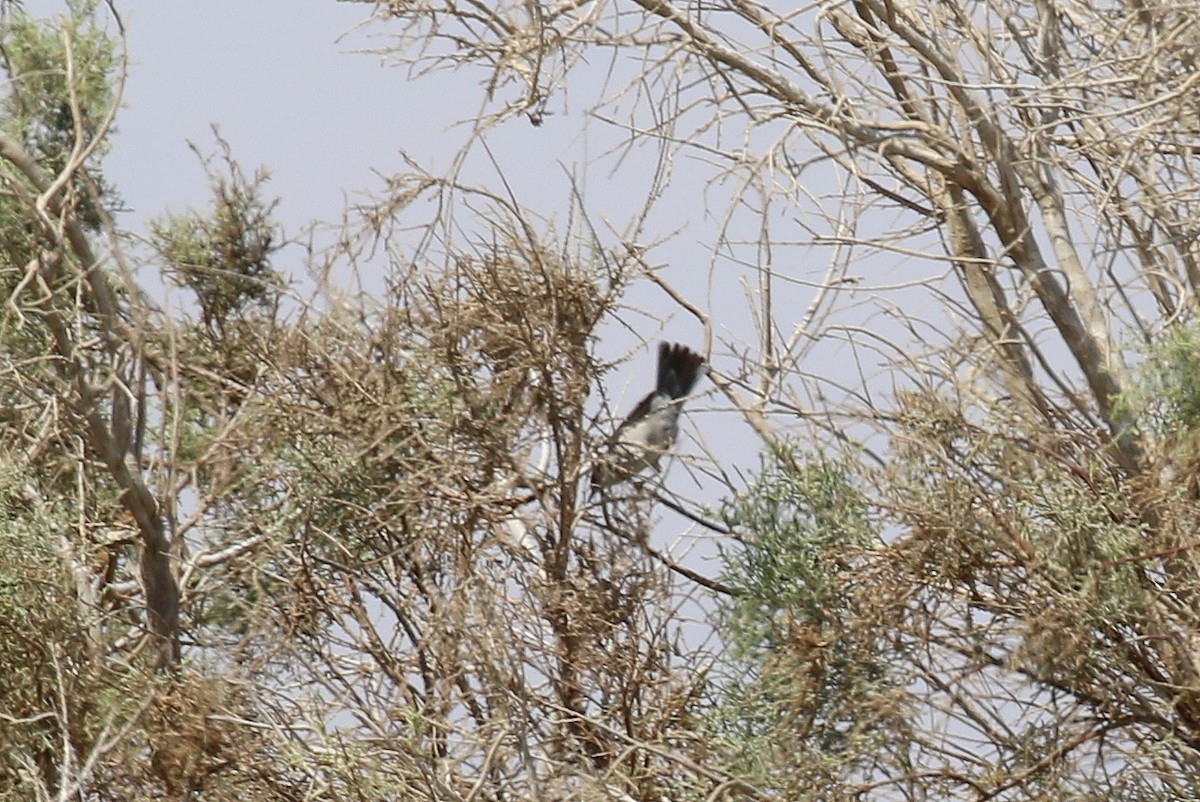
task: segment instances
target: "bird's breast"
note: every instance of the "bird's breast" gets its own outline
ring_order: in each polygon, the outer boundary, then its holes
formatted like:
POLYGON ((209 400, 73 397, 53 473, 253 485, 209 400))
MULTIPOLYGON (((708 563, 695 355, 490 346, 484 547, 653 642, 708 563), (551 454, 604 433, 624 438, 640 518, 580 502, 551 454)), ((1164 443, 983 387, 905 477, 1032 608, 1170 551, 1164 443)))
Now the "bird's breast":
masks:
POLYGON ((652 411, 641 419, 630 424, 620 432, 619 442, 651 449, 664 450, 672 445, 678 432, 678 421, 679 413, 677 405, 652 411))

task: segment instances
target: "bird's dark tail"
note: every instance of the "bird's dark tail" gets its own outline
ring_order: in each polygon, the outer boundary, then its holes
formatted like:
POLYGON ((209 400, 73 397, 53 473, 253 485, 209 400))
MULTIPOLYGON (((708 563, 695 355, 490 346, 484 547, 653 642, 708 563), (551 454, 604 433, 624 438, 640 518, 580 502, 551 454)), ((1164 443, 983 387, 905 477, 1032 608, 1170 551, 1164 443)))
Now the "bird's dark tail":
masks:
POLYGON ((684 398, 692 389, 700 376, 705 361, 702 356, 683 345, 662 342, 659 347, 656 392, 674 399, 684 398))

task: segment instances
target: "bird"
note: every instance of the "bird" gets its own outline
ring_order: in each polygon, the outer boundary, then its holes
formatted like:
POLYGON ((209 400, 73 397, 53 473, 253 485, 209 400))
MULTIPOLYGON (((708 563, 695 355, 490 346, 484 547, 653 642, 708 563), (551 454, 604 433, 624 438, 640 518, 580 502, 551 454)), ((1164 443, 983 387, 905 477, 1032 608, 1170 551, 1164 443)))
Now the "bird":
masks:
POLYGON ((675 442, 678 434, 678 422, 684 398, 690 393, 700 376, 708 372, 706 360, 698 353, 683 345, 663 342, 659 345, 655 388, 643 398, 607 440, 591 475, 592 490, 600 490, 629 479, 647 469, 658 470, 660 460, 675 442))

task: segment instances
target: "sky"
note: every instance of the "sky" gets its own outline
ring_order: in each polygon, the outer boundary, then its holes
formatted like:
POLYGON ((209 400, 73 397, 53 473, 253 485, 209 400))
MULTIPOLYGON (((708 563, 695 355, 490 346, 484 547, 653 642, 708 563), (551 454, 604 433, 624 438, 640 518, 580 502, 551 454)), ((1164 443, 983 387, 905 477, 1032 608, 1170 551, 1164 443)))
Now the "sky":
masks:
MULTIPOLYGON (((215 125, 246 172, 265 167, 272 176, 266 192, 281 199, 276 213, 289 237, 301 238, 311 222, 338 222, 345 207, 379 193, 386 177, 406 170, 408 158, 435 174, 449 167, 469 130, 455 123, 479 110, 486 76, 478 71, 440 72, 417 79, 376 52, 390 43, 397 23, 367 22, 373 4, 310 0, 268 3, 243 0, 116 0, 128 42, 128 74, 105 174, 129 208, 121 223, 136 233, 164 212, 207 205, 208 182, 191 142, 204 154, 216 151, 215 125)), ((753 360, 758 335, 751 318, 758 310, 756 263, 773 264, 779 277, 771 299, 785 327, 803 318, 829 257, 810 254, 805 230, 789 224, 787 203, 773 230, 771 254, 756 253, 752 243, 761 236, 754 214, 741 234, 749 245, 739 254, 720 253, 712 244, 725 207, 705 181, 721 165, 702 161, 706 156, 683 153, 672 158, 672 179, 639 243, 657 242, 647 259, 713 319, 717 338, 712 355, 714 368, 729 375, 740 367, 732 351, 742 345, 753 360)), ((566 91, 555 97, 542 126, 517 117, 488 133, 488 153, 477 147, 463 174, 471 181, 498 189, 505 185, 561 234, 571 219, 574 180, 586 196, 588 215, 611 247, 648 190, 659 154, 651 147, 603 155, 626 136, 618 127, 584 122, 591 100, 614 88, 619 70, 599 58, 574 68, 566 91)), ((630 286, 618 315, 599 329, 595 351, 603 358, 622 361, 605 380, 611 415, 621 417, 652 384, 655 344, 662 338, 702 348, 700 325, 648 281, 630 286)), ((686 448, 711 450, 730 473, 757 467, 759 441, 710 385, 690 407, 687 429, 703 442, 686 448)), ((277 255, 276 265, 304 282, 303 249, 296 246, 277 255)), ((39 17, 63 13, 65 0, 25 0, 25 9, 39 17)), ((704 492, 676 467, 671 484, 686 495, 704 492)), ((734 147, 743 132, 728 132, 734 147)))
MULTIPOLYGON (((289 0, 286 4, 221 0, 120 0, 117 4, 126 28, 130 66, 117 133, 106 169, 132 209, 129 225, 169 207, 206 202, 206 182, 189 142, 211 153, 214 124, 245 168, 265 166, 272 172, 272 190, 281 197, 280 216, 291 234, 312 220, 338 220, 345 203, 382 188, 382 176, 404 170, 403 152, 434 173, 446 169, 467 132, 458 122, 479 107, 484 75, 440 73, 418 80, 374 51, 390 43, 388 24, 364 25, 373 6, 329 0, 289 0)), ((505 124, 488 139, 497 161, 522 201, 549 211, 563 203, 562 167, 576 161, 580 149, 572 122, 559 117, 536 129, 522 118, 505 124), (555 186, 556 197, 546 198, 547 187, 555 186)), ((57 0, 39 0, 25 4, 29 11, 62 8, 57 0)))
MULTIPOLYGON (((436 175, 448 168, 469 131, 458 122, 479 110, 486 75, 478 71, 442 72, 418 79, 374 51, 390 44, 397 23, 364 25, 374 6, 330 0, 288 0, 287 4, 225 0, 117 0, 128 44, 129 71, 105 173, 130 209, 121 222, 128 230, 145 231, 148 221, 168 211, 204 207, 208 199, 207 179, 191 143, 204 155, 216 152, 215 125, 247 174, 262 166, 271 173, 266 192, 281 199, 276 213, 289 237, 298 238, 312 222, 338 222, 346 205, 364 202, 382 189, 385 177, 407 170, 406 158, 436 175)), ((622 227, 654 172, 654 151, 649 148, 623 154, 619 179, 607 172, 617 161, 580 168, 623 136, 618 130, 594 126, 581 135, 587 96, 599 92, 608 64, 576 68, 569 88, 537 129, 522 117, 508 121, 487 135, 490 154, 477 147, 463 174, 474 183, 499 189, 502 178, 521 204, 535 211, 562 233, 572 206, 572 176, 586 192, 589 216, 622 227)), ((688 170, 678 170, 675 184, 680 199, 660 205, 670 216, 648 232, 647 239, 665 238, 652 257, 701 289, 710 255, 696 247, 700 239, 695 212, 684 207, 699 200, 703 188, 688 170)), ((63 13, 64 0, 25 0, 26 9, 39 17, 63 13)), ((695 342, 697 328, 685 321, 669 334, 695 342)), ((615 333, 622 349, 636 347, 636 339, 615 333)), ((652 347, 656 328, 650 324, 645 345, 652 347)))
MULTIPOLYGON (((224 0, 122 0, 118 5, 127 32, 129 72, 112 152, 105 167, 133 211, 126 223, 133 225, 166 209, 201 205, 207 200, 207 182, 189 141, 206 154, 214 149, 214 124, 245 168, 267 167, 272 175, 270 189, 282 199, 278 214, 292 236, 311 220, 337 219, 347 195, 379 186, 372 169, 399 168, 398 148, 432 149, 439 135, 433 127, 407 125, 405 110, 421 104, 416 88, 396 69, 386 69, 375 55, 351 53, 353 45, 338 42, 366 18, 370 6, 319 0, 289 0, 286 4, 224 0)), ((51 0, 39 0, 26 8, 59 6, 51 0)))
MULTIPOLYGON (((191 143, 202 153, 216 152, 215 125, 246 173, 262 166, 271 172, 267 192, 280 198, 277 215, 289 237, 299 237, 313 221, 337 222, 348 202, 362 201, 382 188, 385 176, 405 170, 406 156, 435 173, 448 167, 467 131, 454 123, 479 108, 483 75, 444 73, 417 80, 370 49, 387 45, 385 25, 362 26, 373 6, 329 0, 289 0, 284 4, 231 0, 117 0, 126 35, 129 64, 122 104, 104 171, 129 208, 120 223, 133 232, 144 232, 149 221, 166 212, 207 205, 208 181, 191 143)), ((565 228, 573 190, 567 174, 612 144, 598 135, 580 136, 581 90, 553 107, 546 121, 536 129, 521 117, 506 123, 487 137, 491 155, 479 150, 466 172, 470 179, 496 187, 501 175, 520 201, 565 228)), ((632 325, 610 323, 602 332, 596 349, 606 358, 631 358, 610 376, 611 414, 621 416, 653 382, 654 345, 660 337, 699 346, 699 326, 689 316, 676 314, 663 322, 631 316, 632 325)), ((653 260, 672 264, 668 277, 704 297, 711 255, 699 246, 700 235, 683 202, 701 202, 699 181, 689 188, 686 169, 674 186, 684 200, 665 206, 678 214, 647 234, 665 239, 653 260)), ((621 226, 639 186, 598 168, 575 177, 586 186, 589 216, 621 226)), ((645 281, 624 299, 628 308, 677 309, 645 281)), ((638 175, 640 158, 650 174, 655 154, 650 150, 624 155, 623 176, 638 175)), ((25 0, 26 10, 40 17, 63 13, 63 0, 25 0)), ((276 264, 302 277, 302 250, 296 246, 279 254, 276 264)), ((674 484, 687 496, 698 490, 677 465, 674 484)), ((724 433, 709 432, 705 446, 720 450, 724 433)), ((741 456, 756 464, 756 444, 741 456)), ((591 81, 583 67, 573 81, 591 81)))

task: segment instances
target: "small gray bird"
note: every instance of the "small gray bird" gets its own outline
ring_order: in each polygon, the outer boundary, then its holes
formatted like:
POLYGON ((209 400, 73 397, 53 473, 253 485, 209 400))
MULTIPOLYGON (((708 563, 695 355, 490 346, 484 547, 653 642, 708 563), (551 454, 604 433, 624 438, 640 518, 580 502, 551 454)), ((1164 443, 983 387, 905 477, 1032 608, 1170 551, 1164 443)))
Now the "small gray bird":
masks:
POLYGON ((627 480, 647 468, 657 470, 661 458, 674 443, 678 434, 678 420, 684 399, 692 389, 702 373, 708 373, 704 357, 684 346, 664 342, 659 345, 656 385, 654 390, 644 397, 609 439, 592 472, 591 484, 594 491, 627 480))

